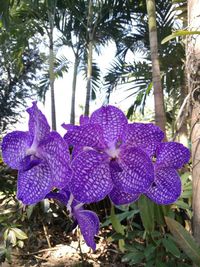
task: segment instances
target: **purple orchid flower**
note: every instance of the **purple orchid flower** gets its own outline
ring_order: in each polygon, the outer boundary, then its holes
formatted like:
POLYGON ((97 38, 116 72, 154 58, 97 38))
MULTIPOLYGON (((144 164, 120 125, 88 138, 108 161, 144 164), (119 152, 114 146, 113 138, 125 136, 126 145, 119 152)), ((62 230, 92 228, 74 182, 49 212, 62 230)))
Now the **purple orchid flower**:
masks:
MULTIPOLYGON (((155 172, 154 180, 147 192, 144 194, 156 203, 160 205, 166 205, 174 203, 181 195, 181 180, 176 170, 181 168, 184 164, 188 163, 190 158, 190 154, 189 150, 180 143, 172 142, 168 142, 162 143, 158 146, 156 153, 156 160, 154 164, 154 174, 155 172)), ((129 194, 125 192, 118 190, 115 188, 110 192, 110 197, 113 203, 117 205, 129 204, 130 203, 137 200, 140 196, 140 194, 129 194)))
POLYGON ((175 202, 179 198, 181 194, 181 180, 176 170, 182 168, 182 166, 188 162, 190 158, 190 154, 189 150, 180 143, 172 142, 168 142, 164 143, 161 143, 157 150, 156 155, 156 161, 154 165, 155 174, 155 178, 153 183, 149 189, 146 194, 149 198, 158 204, 163 205, 171 204, 175 202))
POLYGON ((49 191, 51 191, 53 187, 63 188, 69 182, 71 175, 71 171, 69 167, 70 157, 67 144, 57 132, 50 132, 50 127, 46 119, 46 118, 38 108, 36 102, 33 102, 33 106, 27 109, 29 116, 29 131, 14 131, 8 134, 3 138, 2 145, 2 155, 5 162, 12 168, 18 170, 17 193, 17 198, 25 204, 33 204, 43 199, 49 191))
POLYGON ((164 136, 163 132, 157 127, 152 124, 135 123, 129 124, 123 112, 117 108, 109 105, 110 106, 104 106, 94 112, 90 118, 82 117, 80 126, 63 125, 68 130, 64 138, 68 144, 73 146, 72 175, 69 187, 76 200, 86 203, 98 201, 102 199, 108 194, 113 200, 116 196, 115 190, 124 192, 134 199, 139 194, 147 192, 154 180, 154 169, 152 159, 157 147, 160 143, 164 136))
POLYGON ((99 228, 99 220, 97 215, 93 212, 89 210, 84 210, 83 207, 83 203, 79 203, 81 202, 75 200, 68 190, 68 188, 64 188, 57 193, 55 192, 51 192, 46 195, 46 198, 52 198, 57 200, 64 204, 67 208, 70 214, 75 221, 76 223, 76 220, 80 228, 82 234, 87 245, 93 249, 94 251, 96 248, 96 244, 94 240, 94 236, 98 234, 99 228))

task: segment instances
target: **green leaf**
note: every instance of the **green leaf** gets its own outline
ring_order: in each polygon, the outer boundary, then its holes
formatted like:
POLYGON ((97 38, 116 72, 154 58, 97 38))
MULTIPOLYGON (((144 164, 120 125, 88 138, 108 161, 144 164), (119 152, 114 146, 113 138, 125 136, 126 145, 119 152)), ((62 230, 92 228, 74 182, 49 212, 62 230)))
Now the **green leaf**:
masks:
POLYGON ((9 261, 7 262, 11 264, 12 260, 11 259, 11 249, 9 248, 7 248, 6 251, 5 255, 6 253, 5 257, 6 255, 6 260, 9 261))
POLYGON ((152 252, 153 254, 156 248, 153 244, 150 244, 145 248, 144 253, 146 258, 149 258, 150 255, 152 255, 152 252))
POLYGON ((112 204, 111 209, 111 219, 112 225, 116 232, 121 234, 123 235, 125 234, 124 229, 124 228, 121 224, 115 213, 114 207, 112 204))
POLYGON ((124 239, 120 239, 118 242, 118 245, 121 252, 124 253, 125 252, 125 248, 124 247, 125 243, 124 239))
MULTIPOLYGON (((2 246, 0 247, 0 260, 1 260, 1 258, 6 254, 6 250, 5 247, 2 247, 2 246)), ((0 262, 1 262, 1 261, 0 262)))
POLYGON ((128 262, 135 256, 135 252, 130 252, 132 253, 129 253, 122 257, 122 260, 121 260, 123 263, 128 262))
POLYGON ((14 231, 17 238, 21 240, 27 239, 28 238, 25 232, 24 233, 21 229, 17 228, 12 228, 12 231, 14 231))
POLYGON ((155 259, 151 259, 150 261, 149 259, 145 266, 146 267, 154 267, 155 265, 155 259))
POLYGON ((27 207, 26 212, 28 218, 29 220, 31 216, 35 207, 35 203, 34 205, 31 205, 27 207))
POLYGON ((173 241, 170 239, 163 239, 162 242, 164 246, 167 250, 168 251, 173 255, 178 258, 180 258, 181 253, 180 252, 180 251, 173 241))
POLYGON ((200 249, 195 241, 188 231, 186 231, 184 227, 176 221, 168 217, 165 217, 166 222, 169 229, 175 238, 176 243, 179 245, 179 246, 194 263, 198 265, 196 266, 200 266, 200 249))
POLYGON ((185 209, 190 209, 190 206, 188 204, 181 200, 179 200, 177 201, 173 204, 180 208, 185 209))
POLYGON ((23 248, 24 246, 24 242, 21 240, 20 239, 17 243, 17 245, 18 247, 23 248))
POLYGON ((10 229, 7 237, 7 241, 9 241, 14 247, 16 245, 17 241, 17 239, 15 233, 12 229, 10 229))
POLYGON ((6 240, 8 236, 9 230, 9 228, 8 228, 4 231, 3 238, 4 236, 4 240, 6 240))
MULTIPOLYGON (((115 215, 120 222, 126 219, 128 220, 132 218, 133 216, 139 212, 139 210, 132 210, 128 211, 125 211, 119 214, 117 214, 115 215)), ((111 224, 111 220, 110 215, 107 219, 101 226, 102 227, 109 226, 107 225, 111 224)))
POLYGON ((117 233, 115 232, 111 237, 113 241, 117 241, 124 238, 124 235, 123 235, 119 233, 117 233))
POLYGON ((160 225, 165 225, 164 214, 162 207, 164 207, 156 204, 154 206, 154 215, 156 223, 160 225))
POLYGON ((143 196, 142 195, 138 201, 138 205, 140 212, 140 214, 142 221, 144 227, 147 232, 150 233, 154 230, 154 203, 147 198, 148 197, 143 196))
POLYGON ((130 263, 133 264, 142 263, 142 262, 144 258, 144 254, 142 252, 138 252, 131 261, 130 263))
POLYGON ((181 181, 184 189, 184 186, 187 182, 188 179, 191 174, 190 172, 185 172, 185 173, 181 175, 181 181))
POLYGON ((192 197, 192 190, 187 190, 183 191, 183 192, 181 196, 181 198, 188 198, 192 197))
POLYGON ((134 252, 131 252, 122 257, 122 262, 129 262, 129 261, 133 264, 141 262, 144 258, 144 253, 143 253, 139 251, 135 250, 134 252))
MULTIPOLYGON (((130 211, 125 211, 119 214, 116 214, 116 216, 120 222, 125 219, 130 219, 136 214, 140 211, 138 210, 132 210, 130 211)), ((111 220, 110 215, 107 219, 101 226, 102 227, 109 226, 107 225, 111 224, 111 220)))
POLYGON ((166 37, 162 40, 161 44, 163 44, 177 37, 191 35, 199 34, 200 36, 200 31, 192 31, 182 30, 178 30, 174 32, 170 35, 166 37))
MULTIPOLYGON (((113 205, 111 207, 111 219, 112 225, 116 232, 124 236, 125 234, 124 228, 121 224, 115 213, 115 209, 113 205)), ((124 248, 125 242, 124 244, 124 239, 119 239, 118 243, 120 251, 124 253, 125 249, 124 248)))
POLYGON ((156 265, 154 266, 159 267, 168 267, 169 266, 168 263, 163 263, 165 262, 159 260, 159 259, 157 260, 156 261, 156 265))
POLYGON ((184 192, 186 190, 191 190, 192 192, 192 182, 190 181, 184 185, 183 188, 184 192))

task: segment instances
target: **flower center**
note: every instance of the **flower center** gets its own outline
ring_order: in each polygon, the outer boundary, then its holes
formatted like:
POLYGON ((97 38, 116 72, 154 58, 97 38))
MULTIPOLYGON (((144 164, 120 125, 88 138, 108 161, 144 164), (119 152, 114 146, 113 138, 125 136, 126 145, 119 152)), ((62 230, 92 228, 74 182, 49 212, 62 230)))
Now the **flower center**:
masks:
POLYGON ((118 157, 120 152, 120 149, 115 147, 116 146, 112 146, 104 151, 112 158, 113 159, 114 159, 118 157))
POLYGON ((36 150, 32 148, 28 148, 26 151, 26 155, 35 155, 36 154, 36 150))
POLYGON ((31 146, 32 147, 29 147, 26 151, 26 155, 36 155, 37 153, 37 147, 36 142, 33 142, 31 146))

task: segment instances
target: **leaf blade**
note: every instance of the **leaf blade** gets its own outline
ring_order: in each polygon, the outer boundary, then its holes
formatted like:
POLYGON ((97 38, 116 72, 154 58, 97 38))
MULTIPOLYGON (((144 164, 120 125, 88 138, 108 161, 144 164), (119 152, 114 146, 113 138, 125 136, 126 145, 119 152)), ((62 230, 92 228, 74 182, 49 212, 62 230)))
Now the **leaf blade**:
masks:
POLYGON ((167 217, 165 217, 165 220, 168 227, 170 231, 175 238, 176 243, 179 245, 179 246, 187 255, 193 262, 199 266, 200 266, 200 249, 193 238, 189 233, 190 232, 186 231, 184 227, 176 221, 171 218, 167 217))

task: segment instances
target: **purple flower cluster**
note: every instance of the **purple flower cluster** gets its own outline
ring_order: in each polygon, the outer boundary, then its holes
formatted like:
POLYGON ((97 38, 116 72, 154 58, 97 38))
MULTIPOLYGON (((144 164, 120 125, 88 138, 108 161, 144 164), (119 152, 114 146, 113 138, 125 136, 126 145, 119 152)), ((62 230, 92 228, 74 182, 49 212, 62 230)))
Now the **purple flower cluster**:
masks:
POLYGON ((2 147, 3 160, 11 167, 18 170, 17 197, 25 204, 33 204, 45 198, 54 198, 65 204, 71 215, 78 223, 87 245, 95 249, 94 235, 98 233, 99 225, 98 217, 94 212, 83 209, 83 204, 101 201, 107 194, 115 205, 128 204, 138 199, 142 193, 158 204, 164 205, 174 203, 181 194, 181 179, 176 171, 189 161, 190 155, 189 150, 181 144, 174 142, 162 142, 164 135, 160 128, 152 124, 136 123, 129 124, 123 112, 114 106, 104 106, 92 113, 91 118, 80 116, 80 127, 68 124, 62 124, 67 131, 63 139, 57 132, 51 131, 46 118, 38 108, 36 102, 33 102, 33 106, 26 110, 29 114, 29 128, 28 132, 15 131, 8 134, 3 138, 2 147), (55 188, 60 190, 56 193, 51 191, 55 188))

